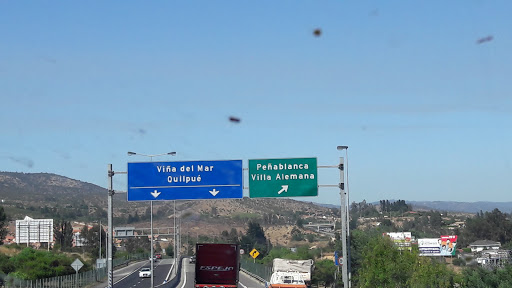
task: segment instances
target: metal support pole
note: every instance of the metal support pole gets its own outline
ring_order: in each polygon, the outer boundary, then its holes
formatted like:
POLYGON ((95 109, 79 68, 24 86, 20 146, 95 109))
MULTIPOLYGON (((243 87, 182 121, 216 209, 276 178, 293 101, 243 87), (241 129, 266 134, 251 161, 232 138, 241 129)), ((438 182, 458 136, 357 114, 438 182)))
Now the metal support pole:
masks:
POLYGON ((342 273, 343 287, 348 288, 349 286, 348 276, 347 257, 347 231, 346 226, 347 228, 346 209, 346 193, 344 187, 344 158, 340 156, 340 162, 339 166, 340 172, 340 181, 339 185, 340 189, 341 203, 340 207, 341 209, 340 215, 341 225, 341 229, 342 253, 343 256, 342 261, 342 273))
POLYGON ((101 261, 101 256, 102 256, 101 252, 102 246, 101 239, 102 241, 102 235, 101 220, 99 222, 99 258, 101 261))
POLYGON ((112 219, 112 199, 114 194, 113 185, 113 181, 114 171, 112 171, 112 164, 108 164, 108 218, 107 253, 107 261, 108 283, 108 288, 113 288, 113 269, 112 256, 113 258, 112 251, 112 234, 113 236, 112 230, 113 226, 112 219))
POLYGON ((346 226, 347 232, 347 243, 348 249, 347 258, 348 280, 349 288, 351 288, 351 253, 350 226, 350 204, 351 206, 350 199, 349 183, 349 179, 348 152, 348 146, 345 150, 346 154, 346 163, 345 167, 346 173, 346 197, 347 209, 346 213, 347 221, 347 228, 346 226))
POLYGON ((174 261, 174 265, 178 264, 177 263, 177 254, 176 250, 177 246, 176 239, 177 239, 176 234, 176 200, 173 200, 174 204, 174 218, 173 216, 174 222, 173 231, 174 237, 174 241, 173 246, 174 250, 173 253, 174 261))
POLYGON ((178 218, 178 251, 178 259, 180 259, 181 253, 182 242, 181 233, 181 226, 182 222, 181 217, 181 212, 179 210, 178 212, 178 217, 180 217, 180 218, 178 218))
POLYGON ((153 243, 154 239, 153 234, 153 201, 150 201, 151 205, 150 204, 151 209, 150 207, 151 231, 151 250, 150 248, 151 254, 151 260, 150 258, 151 266, 151 288, 155 287, 154 286, 154 263, 154 258, 153 243))

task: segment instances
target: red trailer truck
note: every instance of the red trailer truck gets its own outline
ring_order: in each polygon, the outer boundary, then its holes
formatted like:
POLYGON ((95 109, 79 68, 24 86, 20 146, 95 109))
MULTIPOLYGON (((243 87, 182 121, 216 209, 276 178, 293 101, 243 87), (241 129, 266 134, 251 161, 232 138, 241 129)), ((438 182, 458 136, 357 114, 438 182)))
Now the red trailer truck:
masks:
POLYGON ((195 288, 212 287, 237 287, 239 279, 240 259, 239 244, 202 244, 198 243, 196 246, 195 282, 195 288))

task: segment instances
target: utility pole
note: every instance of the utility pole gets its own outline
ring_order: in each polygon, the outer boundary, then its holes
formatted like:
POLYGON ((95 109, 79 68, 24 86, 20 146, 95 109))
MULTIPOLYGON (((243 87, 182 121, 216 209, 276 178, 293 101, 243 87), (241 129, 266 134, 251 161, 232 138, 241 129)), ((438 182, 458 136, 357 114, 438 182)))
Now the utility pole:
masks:
POLYGON ((101 219, 99 222, 99 259, 101 260, 102 255, 101 251, 102 247, 101 239, 102 241, 102 234, 101 223, 101 219))
POLYGON ((154 286, 154 249, 153 245, 154 245, 153 226, 153 201, 150 201, 150 211, 151 217, 150 215, 151 229, 151 239, 150 243, 151 243, 150 254, 150 258, 151 280, 151 288, 155 287, 154 286))
POLYGON ((342 252, 343 257, 342 260, 342 272, 343 288, 348 288, 349 286, 348 276, 347 257, 347 231, 346 226, 347 228, 346 209, 346 196, 344 178, 344 158, 340 156, 340 162, 339 166, 340 172, 340 181, 339 185, 340 189, 341 202, 340 206, 341 210, 340 216, 341 220, 341 226, 342 232, 341 230, 342 252))
MULTIPOLYGON (((173 200, 174 208, 174 213, 173 220, 174 222, 173 227, 174 241, 173 245, 174 251, 173 250, 174 264, 175 266, 173 267, 177 267, 177 246, 176 239, 177 241, 176 232, 176 200, 173 200)), ((176 274, 176 271, 175 272, 176 274)))
POLYGON ((113 288, 113 280, 112 245, 112 234, 113 236, 112 229, 113 225, 112 220, 112 199, 114 194, 113 185, 113 180, 114 172, 112 169, 112 164, 108 164, 108 218, 107 253, 107 261, 108 283, 108 288, 113 288))

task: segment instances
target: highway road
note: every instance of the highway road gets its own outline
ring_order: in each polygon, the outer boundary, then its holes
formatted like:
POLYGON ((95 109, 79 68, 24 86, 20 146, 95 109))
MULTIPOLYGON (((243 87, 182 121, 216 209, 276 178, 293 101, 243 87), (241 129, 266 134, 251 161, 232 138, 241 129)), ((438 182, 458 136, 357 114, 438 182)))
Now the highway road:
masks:
MULTIPOLYGON (((136 266, 126 267, 126 269, 122 269, 116 270, 114 280, 113 288, 124 288, 128 287, 135 288, 144 288, 151 287, 151 278, 139 278, 138 272, 141 268, 146 267, 150 267, 150 260, 143 262, 136 266)), ((174 259, 163 259, 158 261, 154 262, 154 287, 160 286, 168 275, 172 266, 174 259)))
MULTIPOLYGON (((181 280, 177 287, 178 288, 194 288, 195 264, 189 263, 189 258, 184 258, 182 268, 181 280)), ((241 271, 239 275, 239 283, 238 288, 264 288, 265 284, 261 282, 241 271)))
MULTIPOLYGON (((127 287, 134 288, 145 288, 151 286, 151 278, 138 278, 138 271, 144 267, 150 267, 150 262, 148 261, 141 262, 132 264, 127 267, 116 269, 114 275, 114 288, 123 288, 127 287)), ((164 280, 168 275, 173 263, 174 259, 163 259, 154 263, 154 288, 170 288, 171 283, 167 283, 167 285, 162 285, 164 280)), ((181 279, 177 286, 173 287, 182 288, 194 288, 195 264, 189 263, 189 258, 184 258, 183 261, 181 279)), ((265 284, 241 271, 239 275, 239 288, 264 288, 265 284)), ((99 283, 93 288, 104 288, 108 285, 105 283, 99 283)))

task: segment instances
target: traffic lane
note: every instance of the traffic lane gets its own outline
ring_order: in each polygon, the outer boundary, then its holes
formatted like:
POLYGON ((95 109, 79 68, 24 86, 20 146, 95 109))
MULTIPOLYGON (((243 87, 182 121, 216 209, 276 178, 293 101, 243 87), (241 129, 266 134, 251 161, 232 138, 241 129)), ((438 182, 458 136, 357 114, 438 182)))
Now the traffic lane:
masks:
MULTIPOLYGON (((185 258, 183 263, 182 274, 179 285, 176 287, 183 288, 194 288, 195 268, 195 263, 189 263, 188 258, 185 258)), ((239 274, 239 283, 238 288, 264 288, 265 284, 256 279, 241 271, 239 274)))
POLYGON ((239 276, 239 283, 238 287, 245 288, 264 288, 265 286, 265 284, 254 278, 242 271, 240 271, 239 276))
MULTIPOLYGON (((113 272, 113 282, 115 286, 115 283, 120 281, 124 278, 130 275, 135 272, 139 273, 138 272, 144 265, 144 264, 148 262, 149 261, 138 261, 140 262, 136 262, 128 264, 128 266, 122 267, 117 267, 113 272)), ((108 283, 106 282, 109 280, 106 280, 92 287, 93 288, 103 288, 108 287, 108 283)))
MULTIPOLYGON (((139 278, 139 270, 145 267, 150 268, 151 263, 148 261, 142 266, 133 272, 114 284, 113 287, 117 288, 128 287, 135 287, 140 288, 151 287, 151 278, 139 278)), ((153 275, 154 286, 162 284, 167 276, 172 266, 172 260, 170 261, 160 261, 154 262, 153 272, 154 276, 153 275)))
POLYGON ((164 281, 167 277, 172 267, 172 260, 169 261, 161 260, 160 264, 155 268, 154 266, 155 273, 154 278, 154 286, 160 285, 164 283, 164 281))
POLYGON ((189 263, 189 258, 184 258, 182 263, 182 267, 180 283, 175 287, 184 288, 194 288, 195 268, 195 263, 189 263))

